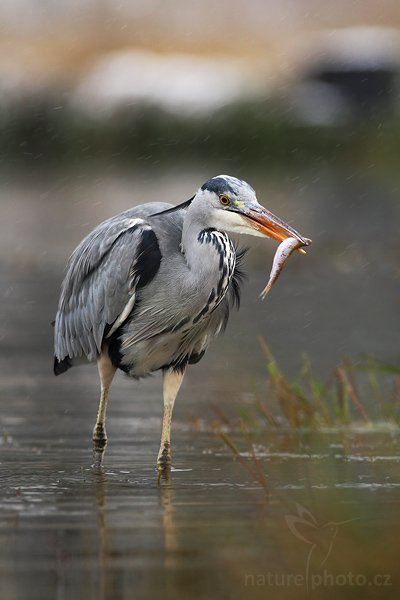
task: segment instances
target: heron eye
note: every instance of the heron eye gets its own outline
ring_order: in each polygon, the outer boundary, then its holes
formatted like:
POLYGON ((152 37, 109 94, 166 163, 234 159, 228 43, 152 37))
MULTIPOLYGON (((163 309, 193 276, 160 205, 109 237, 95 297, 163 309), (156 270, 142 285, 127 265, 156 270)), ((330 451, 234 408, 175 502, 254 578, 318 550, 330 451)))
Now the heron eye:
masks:
POLYGON ((225 206, 229 205, 231 201, 230 198, 225 195, 220 195, 219 197, 220 203, 224 206, 225 206))

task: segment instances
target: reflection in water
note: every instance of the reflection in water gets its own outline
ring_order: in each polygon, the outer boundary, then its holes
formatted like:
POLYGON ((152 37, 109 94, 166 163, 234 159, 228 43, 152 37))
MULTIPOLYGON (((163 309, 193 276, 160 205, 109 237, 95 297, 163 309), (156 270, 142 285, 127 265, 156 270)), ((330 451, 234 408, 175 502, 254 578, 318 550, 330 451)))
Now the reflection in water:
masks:
POLYGON ((164 565, 165 569, 168 570, 177 566, 177 556, 178 546, 177 533, 175 519, 175 511, 173 503, 173 490, 172 477, 171 473, 167 472, 160 478, 159 482, 160 500, 163 511, 162 516, 162 522, 164 537, 165 558, 164 565))
POLYGON ((99 585, 98 596, 99 600, 104 600, 111 597, 114 588, 113 573, 110 563, 110 554, 111 552, 109 530, 107 524, 107 507, 106 503, 107 489, 107 475, 103 472, 94 473, 95 477, 94 489, 96 494, 98 533, 99 538, 98 543, 99 558, 98 563, 98 581, 99 585))
POLYGON ((177 510, 174 504, 173 474, 167 473, 160 479, 159 484, 160 501, 162 509, 162 524, 164 539, 164 557, 162 569, 165 578, 164 593, 166 597, 173 598, 185 595, 185 587, 181 588, 178 574, 181 560, 182 550, 179 544, 179 533, 176 520, 177 516, 176 514, 177 510))
MULTIPOLYGON (((124 563, 126 557, 118 547, 112 547, 112 537, 117 533, 113 529, 112 521, 113 503, 116 499, 110 491, 109 486, 110 473, 93 473, 93 489, 96 504, 98 541, 97 545, 98 555, 94 580, 94 588, 99 587, 95 596, 101 600, 119 597, 120 583, 118 579, 118 562, 124 563)), ((179 566, 178 553, 178 543, 176 525, 174 517, 175 509, 173 505, 173 484, 171 474, 167 474, 156 484, 156 474, 154 474, 154 492, 159 494, 161 513, 154 516, 154 521, 150 525, 155 528, 159 528, 161 535, 159 553, 164 557, 158 570, 157 579, 162 580, 165 573, 165 584, 171 592, 178 587, 175 579, 174 570, 179 566)), ((134 539, 138 532, 126 522, 125 526, 131 538, 130 543, 134 543, 134 539)))

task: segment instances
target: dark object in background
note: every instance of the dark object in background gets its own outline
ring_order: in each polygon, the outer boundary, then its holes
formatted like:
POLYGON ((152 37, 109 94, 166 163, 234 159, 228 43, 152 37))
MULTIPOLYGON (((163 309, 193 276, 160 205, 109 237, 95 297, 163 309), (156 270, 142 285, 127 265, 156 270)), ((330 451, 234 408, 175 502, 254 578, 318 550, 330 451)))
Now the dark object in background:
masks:
POLYGON ((352 117, 363 117, 378 116, 383 112, 391 112, 395 107, 395 102, 398 96, 396 83, 398 76, 397 70, 386 66, 377 67, 364 65, 360 61, 359 65, 353 64, 347 68, 339 63, 335 64, 321 65, 312 72, 309 77, 312 81, 323 83, 333 87, 345 100, 352 117))
POLYGON ((354 27, 320 32, 307 41, 308 47, 298 69, 301 73, 289 94, 289 106, 292 106, 295 117, 303 123, 311 125, 334 126, 371 119, 395 118, 398 114, 398 97, 400 73, 400 32, 389 28, 369 27, 354 27))

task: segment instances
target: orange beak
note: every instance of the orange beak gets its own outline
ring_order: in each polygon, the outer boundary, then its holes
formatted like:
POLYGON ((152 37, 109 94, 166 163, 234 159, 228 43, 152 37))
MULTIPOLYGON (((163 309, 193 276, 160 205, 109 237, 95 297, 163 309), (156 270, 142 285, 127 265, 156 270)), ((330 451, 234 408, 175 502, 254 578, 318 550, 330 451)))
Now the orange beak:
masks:
MULTIPOLYGON (((253 228, 267 236, 280 242, 290 237, 296 238, 303 246, 307 246, 311 244, 311 240, 300 235, 296 230, 266 209, 260 206, 255 209, 249 209, 244 216, 253 228)), ((305 253, 304 249, 298 248, 299 252, 305 253)))

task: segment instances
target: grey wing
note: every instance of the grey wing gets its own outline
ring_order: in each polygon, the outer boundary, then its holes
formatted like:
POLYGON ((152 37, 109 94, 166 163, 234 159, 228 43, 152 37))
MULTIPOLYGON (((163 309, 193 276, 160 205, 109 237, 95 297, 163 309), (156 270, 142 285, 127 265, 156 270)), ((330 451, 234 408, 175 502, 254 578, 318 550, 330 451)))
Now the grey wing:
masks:
POLYGON ((112 333, 129 315, 134 306, 136 289, 146 284, 156 273, 160 264, 161 256, 156 235, 148 223, 142 218, 135 216, 144 212, 133 209, 104 222, 93 230, 81 243, 74 252, 69 261, 65 278, 62 285, 60 301, 55 322, 55 355, 59 362, 66 358, 77 358, 83 355, 90 361, 95 360, 99 353, 104 335, 112 333))

